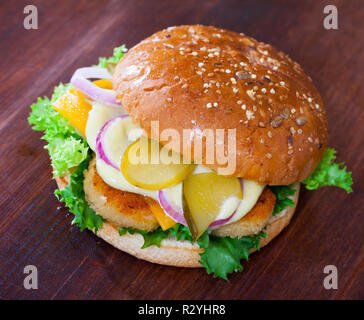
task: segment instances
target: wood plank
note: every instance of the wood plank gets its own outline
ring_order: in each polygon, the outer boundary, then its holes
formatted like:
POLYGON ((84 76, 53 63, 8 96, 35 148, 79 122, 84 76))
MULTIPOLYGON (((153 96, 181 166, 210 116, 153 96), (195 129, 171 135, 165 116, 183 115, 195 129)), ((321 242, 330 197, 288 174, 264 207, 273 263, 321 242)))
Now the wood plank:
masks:
POLYGON ((364 174, 362 168, 364 157, 364 109, 362 105, 364 98, 364 69, 363 30, 364 12, 360 1, 331 0, 339 9, 339 30, 325 30, 322 25, 324 2, 312 0, 300 1, 271 0, 225 1, 137 1, 47 1, 33 0, 39 11, 39 29, 26 31, 22 26, 23 11, 27 1, 5 2, 0 3, 0 77, 1 115, 0 132, 4 138, 0 146, 0 215, 0 298, 7 299, 266 299, 364 299, 364 242, 363 238, 364 174), (41 134, 31 130, 26 119, 29 113, 29 106, 38 96, 49 95, 54 85, 61 81, 66 82, 77 67, 93 65, 99 56, 110 56, 113 47, 125 43, 129 48, 157 30, 173 25, 197 23, 218 26, 244 33, 274 45, 300 63, 316 84, 324 99, 328 117, 330 145, 338 150, 338 161, 345 161, 352 171, 355 182, 354 193, 348 195, 342 190, 326 188, 313 192, 303 191, 293 222, 278 238, 260 252, 252 255, 243 272, 230 277, 230 282, 214 279, 202 270, 157 266, 134 258, 113 248, 88 231, 80 232, 77 227, 71 226, 72 216, 58 202, 52 193, 56 186, 52 180, 48 157, 40 140, 41 134), (323 287, 323 267, 330 264, 337 265, 339 273, 339 289, 327 291, 323 287), (39 272, 39 290, 25 290, 23 286, 23 268, 30 264, 37 265, 39 272))

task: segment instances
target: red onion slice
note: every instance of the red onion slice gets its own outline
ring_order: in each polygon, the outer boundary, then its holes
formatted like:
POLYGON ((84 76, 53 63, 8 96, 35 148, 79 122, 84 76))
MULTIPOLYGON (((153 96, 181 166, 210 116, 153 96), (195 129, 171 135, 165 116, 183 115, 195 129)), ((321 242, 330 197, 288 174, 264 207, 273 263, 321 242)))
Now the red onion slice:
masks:
POLYGON ((116 117, 106 122, 99 132, 96 139, 96 150, 98 157, 104 161, 107 164, 111 166, 117 170, 120 171, 120 169, 118 165, 112 161, 108 155, 107 156, 107 151, 105 147, 105 135, 110 127, 116 120, 121 118, 121 119, 129 117, 129 115, 128 114, 124 114, 116 117))
POLYGON ((164 210, 167 215, 175 221, 186 226, 187 226, 187 224, 183 214, 183 210, 179 210, 181 209, 175 207, 171 200, 169 198, 165 190, 160 190, 158 193, 159 202, 161 206, 164 210))
POLYGON ((241 201, 239 201, 237 208, 235 210, 228 218, 222 219, 217 220, 210 224, 209 228, 213 228, 221 226, 229 222, 234 216, 238 210, 238 209, 240 205, 241 201))
POLYGON ((96 79, 106 79, 110 80, 112 77, 110 73, 105 68, 97 67, 87 67, 85 68, 81 68, 75 71, 70 81, 70 83, 80 90, 82 92, 92 99, 114 107, 120 107, 121 105, 116 99, 115 93, 113 90, 105 89, 99 87, 87 79, 93 78, 96 79))

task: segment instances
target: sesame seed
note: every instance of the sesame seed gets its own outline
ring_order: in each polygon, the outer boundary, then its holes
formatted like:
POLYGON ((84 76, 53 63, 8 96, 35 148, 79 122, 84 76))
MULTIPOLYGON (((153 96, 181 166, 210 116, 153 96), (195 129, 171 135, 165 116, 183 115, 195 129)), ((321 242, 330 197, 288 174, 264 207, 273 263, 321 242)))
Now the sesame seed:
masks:
POLYGON ((265 93, 267 92, 266 88, 262 88, 261 90, 264 94, 265 93))
POLYGON ((282 80, 280 83, 281 86, 284 86, 285 84, 284 80, 283 82, 282 80))
POLYGON ((265 154, 265 157, 269 159, 273 158, 271 157, 273 156, 269 153, 265 154))
POLYGON ((242 71, 238 71, 237 70, 236 75, 239 80, 245 80, 249 78, 250 76, 248 72, 242 71))
POLYGON ((212 103, 207 103, 206 107, 208 108, 212 108, 212 103))
POLYGON ((256 74, 252 74, 251 77, 253 79, 257 78, 257 75, 256 74))
POLYGON ((291 149, 290 150, 289 148, 288 153, 290 156, 293 152, 293 150, 291 149))
POLYGON ((239 100, 238 99, 237 104, 241 105, 239 104, 242 104, 242 102, 243 101, 239 100))
POLYGON ((275 94, 275 91, 272 87, 270 91, 271 94, 275 94))
POLYGON ((283 121, 282 117, 278 115, 279 116, 275 116, 274 119, 273 117, 270 123, 273 128, 277 128, 281 125, 283 121))
POLYGON ((231 73, 231 70, 230 69, 226 69, 225 72, 227 73, 231 73))
POLYGON ((298 134, 302 134, 303 130, 302 129, 298 129, 297 132, 298 134))
POLYGON ((312 102, 312 98, 311 97, 307 97, 309 98, 307 99, 310 104, 312 102))
POLYGON ((297 118, 296 117, 296 121, 297 125, 302 126, 306 124, 307 122, 307 118, 305 116, 301 116, 297 118))
POLYGON ((272 138, 272 132, 270 131, 269 130, 267 134, 269 138, 272 138))
POLYGON ((197 56, 198 53, 195 51, 194 50, 191 54, 195 56, 197 56))
POLYGON ((296 111, 296 109, 292 108, 291 111, 291 112, 293 115, 296 111))
POLYGON ((247 93, 250 98, 254 100, 255 100, 255 96, 254 98, 255 93, 254 90, 247 90, 247 93))
POLYGON ((254 113, 250 110, 246 110, 246 115, 248 120, 249 120, 256 118, 254 117, 254 113))
POLYGON ((205 64, 203 62, 199 62, 198 65, 200 67, 201 67, 205 64))
POLYGON ((237 83, 235 78, 231 77, 233 78, 230 79, 233 84, 236 84, 237 83))
POLYGON ((235 93, 237 93, 239 91, 237 87, 236 89, 234 86, 233 91, 235 93))
POLYGON ((246 105, 244 104, 240 107, 244 110, 246 110, 246 105))

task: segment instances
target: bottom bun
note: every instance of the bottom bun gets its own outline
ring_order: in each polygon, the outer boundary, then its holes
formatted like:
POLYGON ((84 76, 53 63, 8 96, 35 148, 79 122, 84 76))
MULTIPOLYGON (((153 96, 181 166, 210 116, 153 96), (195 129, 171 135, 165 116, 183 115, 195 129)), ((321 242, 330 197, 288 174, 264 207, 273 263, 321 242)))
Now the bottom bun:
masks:
MULTIPOLYGON (((200 254, 204 251, 195 243, 193 244, 189 241, 179 241, 172 239, 163 239, 160 247, 152 246, 142 249, 144 241, 142 235, 136 233, 132 235, 128 233, 120 236, 116 226, 109 222, 104 222, 102 228, 97 231, 96 235, 115 247, 140 259, 159 264, 180 267, 184 267, 195 268, 202 267, 199 262, 200 254)), ((265 231, 268 234, 267 238, 262 238, 260 244, 260 248, 264 247, 278 235, 289 223, 294 213, 298 201, 299 191, 299 185, 297 191, 292 198, 295 204, 294 207, 289 207, 275 217, 272 216, 267 225, 265 231)), ((68 183, 68 179, 56 177, 57 184, 60 189, 64 188, 68 183)), ((252 249, 251 252, 257 251, 252 249)))

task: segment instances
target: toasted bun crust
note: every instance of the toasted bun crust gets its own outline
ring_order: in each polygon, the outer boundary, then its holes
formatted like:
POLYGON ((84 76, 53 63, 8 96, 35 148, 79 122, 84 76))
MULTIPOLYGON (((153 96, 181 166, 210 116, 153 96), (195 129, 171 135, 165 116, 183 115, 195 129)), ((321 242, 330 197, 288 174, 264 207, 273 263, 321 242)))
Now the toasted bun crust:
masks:
MULTIPOLYGON (((161 242, 161 247, 151 246, 141 250, 143 243, 143 237, 139 234, 130 235, 129 232, 122 236, 119 235, 117 226, 110 222, 105 222, 100 230, 96 234, 107 242, 115 247, 140 259, 159 264, 180 267, 189 267, 193 268, 202 267, 199 263, 200 257, 199 255, 202 251, 197 244, 192 244, 188 241, 179 241, 171 239, 166 239, 161 242)), ((267 229, 265 231, 269 236, 261 240, 260 248, 266 245, 284 229, 289 223, 294 213, 298 198, 298 190, 292 200, 295 202, 295 207, 289 207, 283 215, 274 218, 268 221, 267 229)), ((64 188, 69 182, 67 178, 57 177, 56 180, 57 184, 60 189, 64 188)))
MULTIPOLYGON (((313 172, 320 160, 327 145, 327 128, 325 111, 322 100, 317 90, 298 64, 271 46, 257 41, 242 34, 207 26, 196 25, 173 27, 160 31, 133 47, 119 63, 116 68, 113 79, 114 88, 123 106, 133 119, 151 135, 151 121, 159 120, 159 131, 166 129, 176 129, 183 138, 183 129, 191 129, 196 141, 201 140, 204 147, 205 141, 200 133, 205 129, 225 129, 225 142, 228 135, 227 129, 236 129, 236 170, 234 175, 272 185, 285 185, 303 180, 313 172)), ((204 148, 201 157, 196 154, 191 157, 197 163, 202 163, 215 171, 220 167, 216 160, 213 165, 206 163, 204 148)), ((193 149, 193 141, 190 145, 186 144, 182 150, 176 145, 171 148, 185 156, 193 149)))
MULTIPOLYGON (((197 268, 202 266, 197 262, 201 259, 199 255, 203 250, 187 241, 179 241, 167 239, 162 241, 160 248, 153 246, 143 249, 141 249, 144 240, 140 234, 131 235, 127 233, 126 235, 120 236, 116 227, 110 223, 106 222, 103 226, 97 233, 97 235, 115 247, 140 259, 159 264, 180 267, 184 267, 197 268)), ((273 221, 267 228, 266 232, 269 237, 261 239, 260 248, 264 247, 278 235, 289 223, 295 211, 295 207, 289 207, 286 212, 285 215, 273 221)), ((295 198, 295 203, 297 203, 298 197, 295 198)), ((257 250, 252 250, 253 252, 257 250)))

